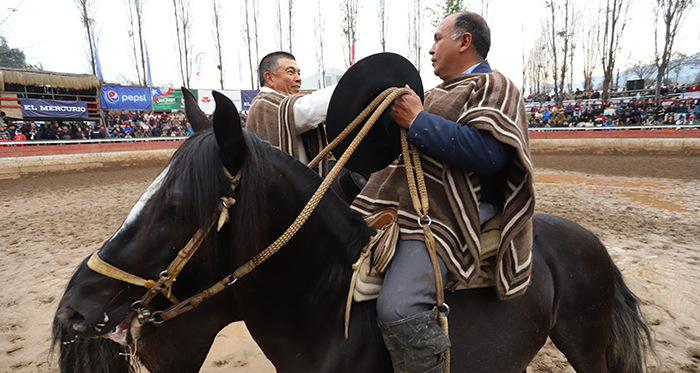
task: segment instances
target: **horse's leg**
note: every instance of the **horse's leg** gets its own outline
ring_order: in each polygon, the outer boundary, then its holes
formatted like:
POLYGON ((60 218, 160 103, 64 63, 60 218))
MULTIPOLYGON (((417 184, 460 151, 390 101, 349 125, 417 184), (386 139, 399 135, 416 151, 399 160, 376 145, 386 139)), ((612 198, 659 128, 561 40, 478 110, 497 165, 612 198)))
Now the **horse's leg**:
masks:
POLYGON ((611 261, 604 246, 594 235, 575 224, 560 218, 549 217, 545 220, 535 220, 536 231, 535 246, 543 252, 552 273, 556 291, 554 310, 555 320, 550 336, 555 345, 567 358, 573 368, 578 372, 608 372, 605 353, 608 340, 615 291, 615 287, 611 261))

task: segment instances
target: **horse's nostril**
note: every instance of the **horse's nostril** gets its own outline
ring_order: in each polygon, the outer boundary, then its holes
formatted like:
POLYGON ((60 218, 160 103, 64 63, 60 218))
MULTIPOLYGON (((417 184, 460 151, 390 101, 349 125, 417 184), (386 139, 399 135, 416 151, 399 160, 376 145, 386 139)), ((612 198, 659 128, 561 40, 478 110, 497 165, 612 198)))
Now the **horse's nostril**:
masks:
POLYGON ((69 307, 65 307, 58 310, 55 317, 58 324, 66 325, 70 327, 77 332, 81 332, 85 331, 85 319, 83 315, 69 307))

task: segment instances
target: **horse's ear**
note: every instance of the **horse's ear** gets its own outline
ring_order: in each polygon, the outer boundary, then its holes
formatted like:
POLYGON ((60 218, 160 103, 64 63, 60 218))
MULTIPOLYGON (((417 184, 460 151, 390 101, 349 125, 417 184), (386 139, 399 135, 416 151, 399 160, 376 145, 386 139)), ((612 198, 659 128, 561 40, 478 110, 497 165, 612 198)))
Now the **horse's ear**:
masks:
POLYGON ((181 87, 185 103, 185 107, 186 115, 194 132, 199 132, 208 128, 212 128, 213 125, 212 122, 206 115, 199 107, 197 100, 191 92, 185 87, 181 87))
POLYGON ((217 91, 213 91, 213 96, 216 102, 216 107, 213 118, 213 124, 215 136, 220 149, 222 158, 229 171, 235 171, 240 165, 241 160, 240 155, 245 146, 242 130, 242 126, 239 112, 234 103, 225 95, 217 91))

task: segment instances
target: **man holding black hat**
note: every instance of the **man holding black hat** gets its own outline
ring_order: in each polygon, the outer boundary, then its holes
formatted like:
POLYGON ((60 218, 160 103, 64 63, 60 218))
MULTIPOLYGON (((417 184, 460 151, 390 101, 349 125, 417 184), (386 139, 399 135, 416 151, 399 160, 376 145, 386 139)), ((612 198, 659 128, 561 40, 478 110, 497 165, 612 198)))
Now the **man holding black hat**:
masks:
MULTIPOLYGON (((397 99, 391 107, 389 115, 398 125, 408 130, 408 141, 419 149, 430 206, 431 229, 435 239, 443 283, 472 287, 478 278, 483 258, 481 238, 482 227, 493 222, 500 228, 500 238, 494 252, 496 293, 500 299, 509 299, 523 293, 530 283, 532 236, 532 216, 534 209, 534 188, 528 142, 527 119, 523 98, 515 85, 499 72, 493 72, 485 59, 490 47, 490 30, 484 19, 473 12, 460 12, 445 17, 436 30, 431 51, 434 72, 444 82, 425 94, 425 107, 415 92, 397 99)), ((353 203, 353 209, 364 214, 387 208, 397 209, 401 237, 387 271, 377 303, 379 325, 391 355, 395 372, 443 372, 444 356, 451 343, 439 325, 433 269, 421 227, 421 219, 414 211, 406 181, 404 159, 399 159, 388 167, 372 175, 367 185, 353 203)))
MULTIPOLYGON (((327 140, 323 126, 318 126, 325 121, 327 108, 335 86, 325 88, 308 95, 299 94, 301 85, 300 70, 293 54, 281 51, 268 54, 261 60, 258 71, 261 87, 260 91, 251 104, 246 125, 248 130, 266 135, 272 145, 288 153, 305 164, 311 161, 327 144, 327 140)), ((327 173, 327 162, 320 162, 317 171, 324 177, 327 173)))

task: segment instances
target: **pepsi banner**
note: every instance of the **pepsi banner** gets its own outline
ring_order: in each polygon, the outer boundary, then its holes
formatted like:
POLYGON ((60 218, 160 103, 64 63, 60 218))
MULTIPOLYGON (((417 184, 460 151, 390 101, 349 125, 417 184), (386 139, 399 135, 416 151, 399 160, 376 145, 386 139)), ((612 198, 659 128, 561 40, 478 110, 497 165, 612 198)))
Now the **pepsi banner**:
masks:
POLYGON ((100 95, 101 105, 102 109, 133 110, 152 110, 150 90, 148 87, 131 87, 121 86, 103 85, 100 95))
POLYGON ((67 101, 55 100, 37 99, 21 98, 20 103, 23 117, 28 118, 42 117, 43 118, 64 118, 68 119, 83 118, 88 118, 87 102, 83 101, 67 101))

